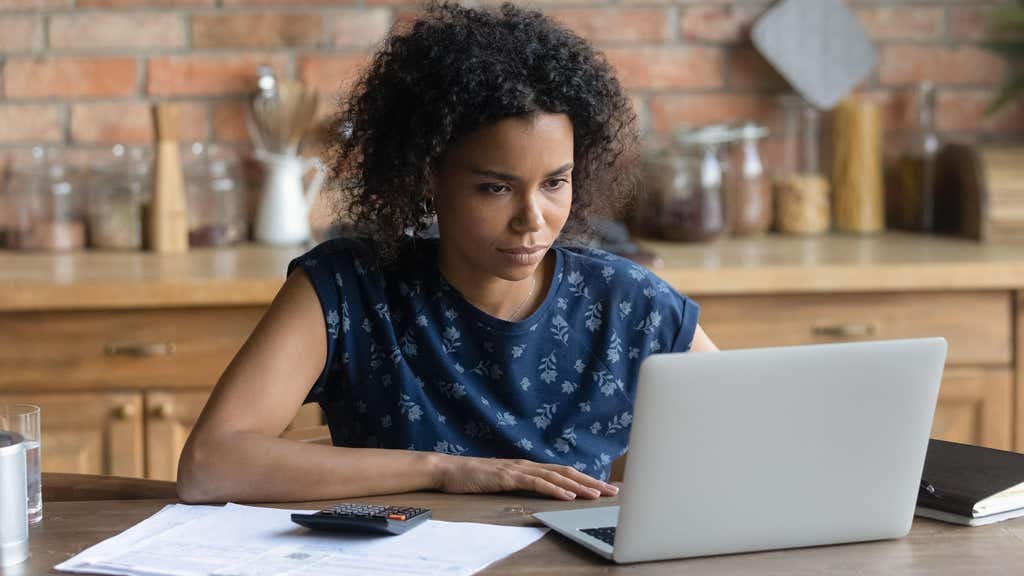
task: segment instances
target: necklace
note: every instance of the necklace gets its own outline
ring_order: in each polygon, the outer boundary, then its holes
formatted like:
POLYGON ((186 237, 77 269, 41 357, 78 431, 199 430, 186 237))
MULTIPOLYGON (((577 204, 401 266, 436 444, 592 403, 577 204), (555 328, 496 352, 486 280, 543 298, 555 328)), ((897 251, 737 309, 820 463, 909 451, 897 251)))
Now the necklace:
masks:
POLYGON ((513 313, 509 316, 508 321, 512 322, 516 319, 523 308, 530 299, 534 292, 535 287, 536 283, 536 279, 535 275, 531 275, 531 281, 532 279, 530 290, 526 296, 513 313))

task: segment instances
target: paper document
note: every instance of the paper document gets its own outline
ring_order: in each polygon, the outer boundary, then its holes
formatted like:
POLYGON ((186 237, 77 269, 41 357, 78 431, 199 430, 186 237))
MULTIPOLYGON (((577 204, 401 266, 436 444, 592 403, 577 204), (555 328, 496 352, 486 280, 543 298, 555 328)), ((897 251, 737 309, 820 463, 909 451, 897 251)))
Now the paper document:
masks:
POLYGON ((316 532, 292 523, 291 512, 307 513, 311 511, 265 508, 228 504, 224 507, 179 505, 166 507, 148 519, 120 534, 86 550, 54 568, 69 572, 154 576, 161 575, 189 576, 193 575, 244 576, 270 574, 366 575, 389 574, 445 574, 455 576, 471 574, 533 543, 547 532, 547 528, 517 527, 429 520, 406 533, 396 536, 316 532))

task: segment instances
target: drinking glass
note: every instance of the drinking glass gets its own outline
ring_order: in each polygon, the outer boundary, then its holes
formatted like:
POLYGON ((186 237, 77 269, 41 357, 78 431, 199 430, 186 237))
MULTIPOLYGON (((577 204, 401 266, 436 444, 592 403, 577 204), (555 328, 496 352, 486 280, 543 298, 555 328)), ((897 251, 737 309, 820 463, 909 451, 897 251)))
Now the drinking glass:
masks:
POLYGON ((27 501, 28 520, 30 524, 35 524, 41 521, 42 513, 40 454, 40 408, 34 405, 26 404, 0 404, 0 429, 17 433, 24 437, 25 443, 27 482, 27 501))

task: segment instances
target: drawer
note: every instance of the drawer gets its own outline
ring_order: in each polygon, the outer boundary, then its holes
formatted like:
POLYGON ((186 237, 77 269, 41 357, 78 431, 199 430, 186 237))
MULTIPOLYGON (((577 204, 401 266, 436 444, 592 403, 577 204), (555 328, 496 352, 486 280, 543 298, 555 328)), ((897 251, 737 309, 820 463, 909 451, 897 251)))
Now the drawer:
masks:
POLYGON ((1012 294, 1008 292, 842 294, 716 297, 696 298, 701 305, 701 325, 722 349, 814 344, 897 338, 942 336, 949 342, 948 362, 954 364, 1009 365, 1012 361, 1012 294))
POLYGON ((89 388, 211 387, 254 328, 265 309, 261 307, 239 307, 87 312, 17 312, 0 314, 0 384, 7 390, 21 389, 26 391, 61 390, 89 388))

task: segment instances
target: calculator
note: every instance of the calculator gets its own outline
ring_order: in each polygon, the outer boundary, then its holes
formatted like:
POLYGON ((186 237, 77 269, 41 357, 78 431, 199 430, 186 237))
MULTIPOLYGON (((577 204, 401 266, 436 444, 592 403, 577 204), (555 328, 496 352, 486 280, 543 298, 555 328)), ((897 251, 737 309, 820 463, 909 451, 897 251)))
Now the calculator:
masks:
POLYGON ((293 522, 314 530, 349 532, 364 532, 395 535, 403 533, 431 518, 431 511, 425 508, 346 503, 311 514, 292 513, 291 518, 293 522))

